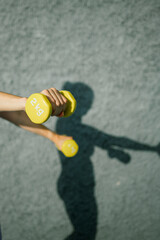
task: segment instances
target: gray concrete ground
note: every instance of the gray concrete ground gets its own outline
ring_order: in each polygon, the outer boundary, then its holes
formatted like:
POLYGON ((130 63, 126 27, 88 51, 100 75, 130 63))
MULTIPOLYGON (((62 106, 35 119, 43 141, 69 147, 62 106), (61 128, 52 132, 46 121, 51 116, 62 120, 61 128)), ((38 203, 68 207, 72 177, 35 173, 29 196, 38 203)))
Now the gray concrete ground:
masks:
POLYGON ((72 1, 52 0, 0 0, 0 90, 6 92, 26 97, 33 93, 51 87, 71 90, 74 94, 78 103, 76 112, 71 118, 59 120, 55 118, 50 119, 44 124, 59 133, 72 134, 81 147, 79 153, 74 159, 65 159, 50 141, 23 130, 4 120, 0 119, 0 218, 3 240, 63 240, 67 239, 102 240, 155 240, 159 239, 160 233, 159 223, 160 219, 160 149, 158 145, 160 141, 160 47, 160 0, 143 0, 131 1, 115 0, 111 1, 99 0, 76 0, 72 1))

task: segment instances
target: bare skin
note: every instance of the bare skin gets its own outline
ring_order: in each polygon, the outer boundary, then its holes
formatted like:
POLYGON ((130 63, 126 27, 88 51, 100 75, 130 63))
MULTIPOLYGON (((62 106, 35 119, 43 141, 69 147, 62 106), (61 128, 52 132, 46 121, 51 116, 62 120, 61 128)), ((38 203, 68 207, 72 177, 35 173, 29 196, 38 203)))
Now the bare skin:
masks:
MULTIPOLYGON (((9 121, 17 126, 22 128, 33 133, 40 135, 48 139, 54 143, 60 151, 64 141, 70 139, 74 139, 70 136, 68 136, 60 135, 54 132, 45 126, 41 124, 36 124, 32 122, 31 121, 28 117, 25 111, 25 106, 27 99, 26 97, 21 97, 6 93, 2 92, 0 92, 0 117, 4 119, 9 121)), ((49 88, 51 89, 46 89, 41 92, 43 94, 47 96, 52 105, 52 107, 53 111, 51 116, 53 116, 62 117, 64 113, 67 103, 67 99, 59 93, 59 91, 54 88, 49 88)))

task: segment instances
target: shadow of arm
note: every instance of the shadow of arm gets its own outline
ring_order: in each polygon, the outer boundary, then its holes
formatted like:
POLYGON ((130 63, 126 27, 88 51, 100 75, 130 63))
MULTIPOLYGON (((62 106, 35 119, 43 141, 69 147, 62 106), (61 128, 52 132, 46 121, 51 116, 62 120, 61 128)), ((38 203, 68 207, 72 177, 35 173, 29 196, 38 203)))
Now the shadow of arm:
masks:
POLYGON ((153 146, 148 145, 150 144, 141 143, 137 141, 130 139, 126 137, 123 137, 115 136, 104 133, 101 131, 94 129, 93 130, 93 135, 94 141, 96 145, 103 149, 108 149, 112 147, 118 147, 123 149, 127 149, 143 151, 157 151, 157 147, 153 146))

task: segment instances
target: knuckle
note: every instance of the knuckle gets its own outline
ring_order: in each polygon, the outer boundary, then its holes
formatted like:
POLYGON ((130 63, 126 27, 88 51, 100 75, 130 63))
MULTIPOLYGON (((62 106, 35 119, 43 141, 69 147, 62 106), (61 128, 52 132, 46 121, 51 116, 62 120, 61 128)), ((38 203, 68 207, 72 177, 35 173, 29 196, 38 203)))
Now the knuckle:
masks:
POLYGON ((48 91, 49 90, 45 89, 41 92, 46 93, 48 93, 48 91))
POLYGON ((54 91, 56 91, 56 88, 50 88, 54 91))

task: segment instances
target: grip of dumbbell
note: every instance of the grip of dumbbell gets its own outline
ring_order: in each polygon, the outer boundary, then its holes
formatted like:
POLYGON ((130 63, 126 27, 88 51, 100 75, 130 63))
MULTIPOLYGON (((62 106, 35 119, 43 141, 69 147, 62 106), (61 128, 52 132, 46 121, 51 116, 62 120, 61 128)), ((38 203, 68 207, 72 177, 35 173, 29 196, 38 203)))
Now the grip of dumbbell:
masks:
POLYGON ((70 94, 72 93, 66 90, 60 90, 62 91, 58 91, 67 99, 67 106, 64 112, 64 115, 62 112, 57 116, 60 117, 67 117, 71 116, 74 112, 76 108, 76 100, 72 94, 70 94))
MULTIPOLYGON (((35 93, 31 95, 30 96, 27 100, 25 108, 27 114, 31 121, 37 124, 40 124, 48 120, 48 119, 51 115, 53 110, 50 102, 46 95, 39 93, 35 93), (42 110, 41 108, 41 102, 43 106, 42 110)), ((63 96, 67 98, 67 106, 65 110, 64 115, 61 116, 61 113, 60 116, 67 117, 68 117, 72 115, 76 108, 76 101, 72 94, 68 91, 64 90, 60 91, 60 92, 63 96)))
MULTIPOLYGON (((64 114, 62 114, 62 112, 57 116, 60 117, 67 117, 71 116, 74 112, 76 108, 77 102, 76 104, 76 99, 74 97, 71 93, 72 92, 70 92, 66 90, 60 90, 62 91, 58 91, 67 99, 67 106, 64 112, 64 114)), ((47 103, 51 105, 50 101, 48 99, 49 103, 47 103)), ((50 114, 51 116, 51 114, 53 110, 52 110, 50 114)), ((46 95, 41 94, 44 96, 46 95)))

